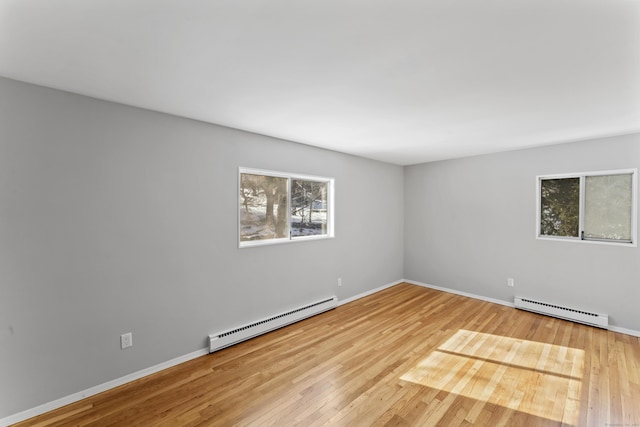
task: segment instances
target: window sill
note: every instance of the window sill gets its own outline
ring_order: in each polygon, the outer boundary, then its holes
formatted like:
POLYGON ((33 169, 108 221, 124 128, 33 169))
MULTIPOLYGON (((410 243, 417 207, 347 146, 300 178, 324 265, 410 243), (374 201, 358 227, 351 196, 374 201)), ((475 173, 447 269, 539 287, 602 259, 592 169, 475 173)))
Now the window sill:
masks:
POLYGON ((633 248, 637 247, 637 242, 628 242, 610 241, 600 240, 582 239, 575 237, 562 237, 540 236, 536 236, 537 240, 562 242, 591 244, 612 246, 627 247, 633 248))

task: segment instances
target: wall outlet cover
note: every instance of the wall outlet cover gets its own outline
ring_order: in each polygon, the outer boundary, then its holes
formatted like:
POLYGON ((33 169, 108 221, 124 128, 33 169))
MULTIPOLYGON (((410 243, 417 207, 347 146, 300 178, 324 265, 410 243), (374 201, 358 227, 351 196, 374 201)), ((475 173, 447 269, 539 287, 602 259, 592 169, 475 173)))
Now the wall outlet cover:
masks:
POLYGON ((132 333, 125 333, 127 334, 122 334, 120 337, 121 345, 121 349, 124 349, 132 346, 133 345, 132 338, 132 333))

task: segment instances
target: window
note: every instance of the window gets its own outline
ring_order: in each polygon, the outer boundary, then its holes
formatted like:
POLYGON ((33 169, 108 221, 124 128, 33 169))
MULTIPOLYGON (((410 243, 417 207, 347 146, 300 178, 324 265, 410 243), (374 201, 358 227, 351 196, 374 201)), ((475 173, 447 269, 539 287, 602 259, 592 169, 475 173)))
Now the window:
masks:
POLYGON ((333 237, 333 179, 329 178, 298 175, 279 172, 240 168, 239 179, 239 246, 243 247, 303 240, 333 237))
POLYGON ((538 215, 537 237, 542 238, 552 238, 579 241, 604 242, 636 245, 637 204, 636 200, 637 186, 637 170, 626 170, 545 176, 538 176, 538 215))

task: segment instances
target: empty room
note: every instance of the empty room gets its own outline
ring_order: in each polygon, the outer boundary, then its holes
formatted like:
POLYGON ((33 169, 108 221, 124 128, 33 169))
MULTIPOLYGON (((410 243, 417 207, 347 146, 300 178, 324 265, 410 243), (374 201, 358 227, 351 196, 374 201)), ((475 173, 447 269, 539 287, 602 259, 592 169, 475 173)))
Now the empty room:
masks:
POLYGON ((638 247, 638 169, 640 165, 640 0, 552 0, 304 1, 0 0, 0 426, 640 426, 640 251, 638 247))

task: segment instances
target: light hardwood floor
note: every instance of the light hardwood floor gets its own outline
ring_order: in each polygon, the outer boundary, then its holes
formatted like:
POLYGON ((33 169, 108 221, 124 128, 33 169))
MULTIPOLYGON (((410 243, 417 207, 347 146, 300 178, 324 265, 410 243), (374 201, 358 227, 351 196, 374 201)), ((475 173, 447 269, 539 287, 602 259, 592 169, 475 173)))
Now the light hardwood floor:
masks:
POLYGON ((304 426, 556 426, 640 426, 640 339, 409 284, 401 284, 304 321, 161 372, 19 424, 23 426, 134 426, 197 426, 201 425, 304 426))

